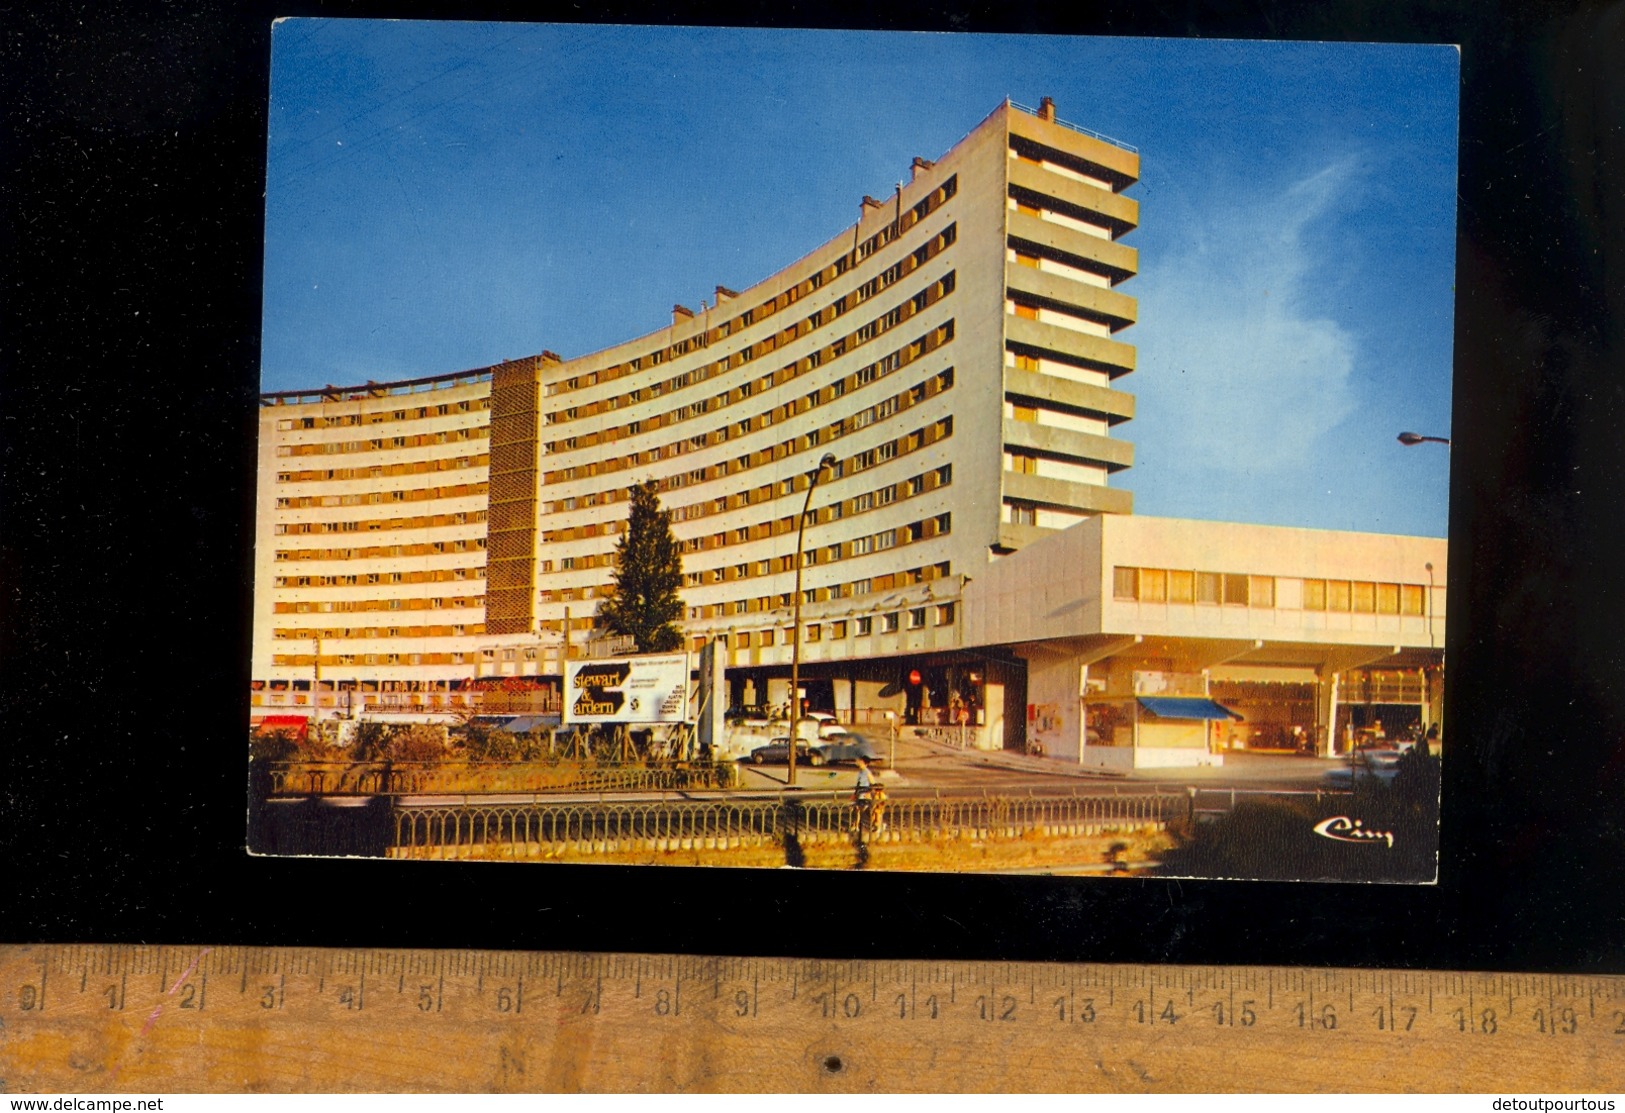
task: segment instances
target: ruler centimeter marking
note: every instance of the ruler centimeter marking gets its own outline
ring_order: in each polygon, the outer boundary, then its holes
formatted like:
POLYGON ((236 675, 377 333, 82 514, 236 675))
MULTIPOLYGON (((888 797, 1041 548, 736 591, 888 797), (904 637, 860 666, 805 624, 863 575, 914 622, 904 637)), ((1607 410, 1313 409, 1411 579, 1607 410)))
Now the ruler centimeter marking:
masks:
POLYGON ((1107 965, 310 948, 44 945, 0 947, 0 1090, 195 1089, 654 1089, 842 1089, 847 1082, 892 1089, 1359 1089, 1363 1078, 1375 1089, 1616 1091, 1625 1089, 1625 977, 1266 967, 1107 965), (368 1040, 373 1074, 322 1076, 320 1066, 271 1051, 368 1040), (424 1055, 426 1040, 451 1040, 457 1055, 424 1055), (200 1045, 215 1064, 193 1079, 200 1045), (1019 1047, 1029 1076, 1009 1075, 1019 1047), (991 1041, 1003 1048, 995 1060, 977 1052, 991 1041))

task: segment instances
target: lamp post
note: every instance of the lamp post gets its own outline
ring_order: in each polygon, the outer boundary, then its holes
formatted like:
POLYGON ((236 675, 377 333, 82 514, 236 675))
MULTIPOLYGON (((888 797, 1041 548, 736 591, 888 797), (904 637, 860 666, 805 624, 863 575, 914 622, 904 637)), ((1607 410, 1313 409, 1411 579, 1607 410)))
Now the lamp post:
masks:
POLYGON ((825 470, 834 466, 837 462, 833 453, 825 453, 808 475, 809 483, 806 497, 799 517, 795 551, 793 561, 795 575, 794 586, 791 646, 792 650, 791 698, 792 710, 787 758, 788 762, 787 785, 796 785, 796 744, 799 738, 799 725, 802 715, 799 675, 801 628, 803 541, 806 521, 814 491, 825 470))
POLYGON ((1427 604, 1427 622, 1429 637, 1430 649, 1435 648, 1435 637, 1433 617, 1435 584, 1433 563, 1430 561, 1425 563, 1425 569, 1428 575, 1429 582, 1427 604))
POLYGON ((1414 432, 1400 432, 1397 438, 1400 443, 1408 447, 1428 442, 1443 444, 1448 446, 1452 443, 1449 438, 1418 434, 1414 432))

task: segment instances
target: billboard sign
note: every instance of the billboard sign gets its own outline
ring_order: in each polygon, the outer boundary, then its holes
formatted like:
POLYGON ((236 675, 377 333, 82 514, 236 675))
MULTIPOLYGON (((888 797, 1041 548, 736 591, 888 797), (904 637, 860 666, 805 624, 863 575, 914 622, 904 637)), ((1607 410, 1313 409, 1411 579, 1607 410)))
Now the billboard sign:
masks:
POLYGON ((568 724, 619 723, 653 724, 682 722, 687 718, 689 669, 686 654, 575 661, 566 663, 566 696, 563 707, 563 721, 568 724))

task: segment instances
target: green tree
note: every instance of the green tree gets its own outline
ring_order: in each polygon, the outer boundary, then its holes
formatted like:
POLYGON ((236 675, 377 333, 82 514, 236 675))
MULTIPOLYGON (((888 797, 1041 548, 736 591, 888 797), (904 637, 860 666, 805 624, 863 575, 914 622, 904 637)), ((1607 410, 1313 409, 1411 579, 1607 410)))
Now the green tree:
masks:
POLYGON ((617 562, 612 595, 599 606, 598 618, 611 633, 632 636, 640 652, 668 652, 682 647, 682 637, 674 624, 683 612, 678 592, 682 582, 681 555, 671 529, 670 512, 660 509, 656 483, 651 480, 630 489, 631 507, 629 525, 616 547, 617 562))

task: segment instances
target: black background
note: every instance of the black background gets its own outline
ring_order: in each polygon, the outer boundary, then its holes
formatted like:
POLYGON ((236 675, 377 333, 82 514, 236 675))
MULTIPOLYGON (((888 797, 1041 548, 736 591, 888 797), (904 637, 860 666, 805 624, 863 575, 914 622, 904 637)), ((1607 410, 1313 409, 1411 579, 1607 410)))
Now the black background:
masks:
POLYGON ((1180 962, 1245 962, 1625 972, 1625 588, 1619 522, 1625 511, 1625 346, 1621 346, 1625 129, 1625 7, 1544 3, 1116 4, 1072 14, 1058 7, 831 4, 626 4, 545 12, 491 3, 459 7, 459 17, 1462 43, 1463 63, 1447 715, 1442 882, 1430 887, 1054 879, 251 859, 244 854, 244 766, 269 24, 274 15, 410 16, 435 13, 403 4, 60 4, 2 8, 0 319, 0 575, 4 639, 0 646, 0 940, 637 950, 708 953, 1180 962))

